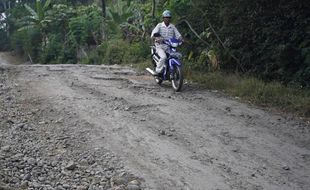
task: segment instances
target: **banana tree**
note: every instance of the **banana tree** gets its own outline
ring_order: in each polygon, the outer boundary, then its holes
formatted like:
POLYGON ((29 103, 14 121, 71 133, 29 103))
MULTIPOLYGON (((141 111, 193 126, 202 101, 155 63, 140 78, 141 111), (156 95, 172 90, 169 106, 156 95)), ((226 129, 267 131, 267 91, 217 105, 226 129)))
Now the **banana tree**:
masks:
POLYGON ((121 24, 126 23, 128 18, 133 16, 134 9, 131 3, 128 6, 128 3, 124 1, 116 1, 115 3, 107 7, 107 15, 106 20, 111 34, 118 35, 121 33, 121 27, 120 29, 121 24))
POLYGON ((126 0, 128 1, 116 1, 111 5, 107 7, 107 15, 106 19, 110 33, 110 34, 115 35, 119 35, 122 33, 124 38, 131 38, 130 35, 137 36, 141 36, 137 38, 145 37, 144 36, 145 30, 141 8, 138 4, 130 0, 126 0))
POLYGON ((20 21, 21 26, 18 30, 18 31, 35 29, 35 30, 39 30, 42 36, 42 41, 44 45, 45 46, 48 40, 47 37, 47 26, 50 21, 51 23, 51 20, 49 20, 47 14, 46 14, 48 9, 49 9, 51 2, 51 0, 48 0, 43 4, 41 0, 36 0, 35 9, 31 8, 30 6, 26 4, 24 5, 29 14, 29 15, 20 21))

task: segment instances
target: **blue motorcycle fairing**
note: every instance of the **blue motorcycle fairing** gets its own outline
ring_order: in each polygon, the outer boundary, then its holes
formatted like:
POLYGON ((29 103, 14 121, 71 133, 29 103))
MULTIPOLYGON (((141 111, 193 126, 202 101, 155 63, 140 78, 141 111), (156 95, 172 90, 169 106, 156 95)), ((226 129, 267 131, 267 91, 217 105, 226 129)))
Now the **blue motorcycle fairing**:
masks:
POLYGON ((164 43, 174 48, 175 48, 182 43, 181 42, 181 41, 175 38, 170 38, 172 39, 165 40, 164 43))

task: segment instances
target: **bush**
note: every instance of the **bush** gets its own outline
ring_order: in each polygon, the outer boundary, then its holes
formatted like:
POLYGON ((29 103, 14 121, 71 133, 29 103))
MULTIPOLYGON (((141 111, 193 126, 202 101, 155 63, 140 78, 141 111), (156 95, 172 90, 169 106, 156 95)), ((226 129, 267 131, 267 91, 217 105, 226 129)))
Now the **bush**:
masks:
POLYGON ((6 51, 10 49, 10 44, 8 36, 7 38, 7 33, 2 29, 0 27, 0 42, 1 46, 0 47, 0 51, 6 51))
POLYGON ((61 55, 62 57, 63 51, 63 44, 60 37, 56 35, 51 35, 49 38, 49 42, 44 46, 42 51, 40 55, 40 63, 45 64, 57 64, 61 63, 60 60, 61 55))
POLYGON ((93 57, 92 59, 100 61, 101 64, 126 64, 130 63, 134 64, 142 61, 149 58, 150 51, 149 48, 148 44, 144 42, 135 42, 131 43, 121 40, 110 40, 106 42, 105 42, 96 50, 98 53, 93 54, 100 57, 100 59, 96 58, 93 57))
POLYGON ((11 45, 16 51, 31 57, 34 62, 38 61, 39 56, 40 52, 41 42, 41 35, 39 31, 34 29, 33 30, 29 30, 17 31, 11 36, 11 45))
POLYGON ((84 44, 90 45, 99 44, 102 34, 101 35, 102 29, 102 16, 100 15, 100 11, 98 7, 92 6, 81 6, 77 11, 78 15, 69 19, 69 27, 71 38, 75 40, 77 44, 82 45, 86 45, 84 44))
MULTIPOLYGON (((295 83, 309 88, 310 80, 309 76, 310 42, 309 24, 310 20, 309 13, 310 5, 308 1, 298 0, 253 1, 243 0, 238 1, 192 0, 193 7, 186 17, 198 33, 202 37, 211 44, 210 46, 218 52, 221 60, 221 68, 227 71, 236 71, 261 77, 264 81, 270 81, 274 80, 279 81, 285 84, 295 83), (231 53, 238 58, 239 62, 230 57, 227 51, 223 49, 222 45, 215 34, 216 33, 231 53), (209 26, 211 22, 212 28, 209 26)), ((194 41, 196 54, 200 54, 203 49, 201 47, 206 45, 194 41)))

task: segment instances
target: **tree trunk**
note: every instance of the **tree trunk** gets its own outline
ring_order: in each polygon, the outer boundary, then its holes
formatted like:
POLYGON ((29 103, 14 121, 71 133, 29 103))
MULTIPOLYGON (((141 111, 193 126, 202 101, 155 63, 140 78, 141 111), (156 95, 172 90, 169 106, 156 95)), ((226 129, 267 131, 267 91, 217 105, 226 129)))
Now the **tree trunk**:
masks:
POLYGON ((1 10, 1 14, 3 12, 6 12, 7 8, 7 4, 6 1, 1 1, 3 8, 3 10, 1 10))
POLYGON ((101 0, 102 14, 105 19, 106 16, 106 4, 105 0, 101 0))
POLYGON ((151 1, 153 2, 152 5, 152 17, 154 20, 155 16, 155 12, 156 4, 156 0, 151 1))
POLYGON ((10 10, 10 0, 9 2, 3 1, 2 0, 3 8, 3 12, 0 13, 0 14, 4 13, 5 25, 6 34, 9 39, 10 35, 10 31, 9 24, 7 21, 8 17, 7 19, 8 16, 6 12, 9 8, 10 10))
MULTIPOLYGON (((106 19, 106 2, 105 0, 101 0, 102 15, 104 19, 105 17, 106 19)), ((104 40, 106 36, 105 35, 105 21, 103 20, 101 29, 101 33, 102 37, 101 35, 102 40, 104 40)))
POLYGON ((29 53, 27 54, 29 59, 32 65, 33 63, 33 61, 31 55, 29 53))

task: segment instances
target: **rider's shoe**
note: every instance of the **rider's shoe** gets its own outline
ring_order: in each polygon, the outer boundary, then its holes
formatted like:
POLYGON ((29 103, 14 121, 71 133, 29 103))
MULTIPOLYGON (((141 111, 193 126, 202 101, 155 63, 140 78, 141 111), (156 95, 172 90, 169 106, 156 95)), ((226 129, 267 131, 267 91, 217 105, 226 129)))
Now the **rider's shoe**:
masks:
POLYGON ((154 76, 156 77, 160 77, 162 75, 161 72, 156 72, 155 70, 154 74, 155 72, 154 76))

